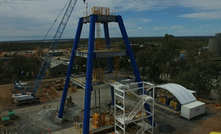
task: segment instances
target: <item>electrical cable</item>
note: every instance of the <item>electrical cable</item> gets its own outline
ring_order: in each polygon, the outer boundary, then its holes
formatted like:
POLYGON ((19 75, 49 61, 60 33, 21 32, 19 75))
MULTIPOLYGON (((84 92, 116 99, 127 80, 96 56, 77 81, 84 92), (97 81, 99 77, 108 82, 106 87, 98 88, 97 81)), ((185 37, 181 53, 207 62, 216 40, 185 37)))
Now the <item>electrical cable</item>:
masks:
POLYGON ((41 42, 43 42, 49 33, 56 22, 60 16, 62 12, 63 12, 65 8, 68 4, 70 0, 67 1, 67 2, 57 17, 53 23, 44 37, 41 42))
POLYGON ((120 37, 121 37, 121 36, 117 30, 109 23, 110 25, 120 37))

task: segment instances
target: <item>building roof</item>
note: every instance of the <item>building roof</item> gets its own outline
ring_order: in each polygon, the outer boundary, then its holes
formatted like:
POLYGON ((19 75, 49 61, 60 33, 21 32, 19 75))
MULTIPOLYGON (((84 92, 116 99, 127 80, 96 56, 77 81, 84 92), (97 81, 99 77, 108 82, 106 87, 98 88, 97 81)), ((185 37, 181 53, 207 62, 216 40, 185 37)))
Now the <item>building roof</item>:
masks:
POLYGON ((56 60, 52 59, 50 64, 50 68, 52 68, 56 67, 60 65, 63 65, 68 66, 68 63, 65 62, 60 60, 56 60))
POLYGON ((205 103, 204 102, 196 101, 185 105, 182 106, 189 108, 190 109, 200 106, 205 105, 205 103))
POLYGON ((172 83, 167 83, 169 84, 165 84, 157 86, 155 87, 162 88, 169 91, 170 92, 178 99, 181 104, 186 104, 191 102, 196 101, 196 99, 192 93, 192 91, 187 89, 184 87, 178 84, 172 83))

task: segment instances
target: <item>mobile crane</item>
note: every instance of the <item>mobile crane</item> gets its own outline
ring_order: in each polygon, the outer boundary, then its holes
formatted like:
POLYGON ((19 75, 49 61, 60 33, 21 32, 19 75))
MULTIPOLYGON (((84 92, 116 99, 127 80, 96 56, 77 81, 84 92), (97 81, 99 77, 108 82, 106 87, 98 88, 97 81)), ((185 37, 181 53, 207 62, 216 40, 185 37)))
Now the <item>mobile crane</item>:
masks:
MULTIPOLYGON (((55 34, 52 42, 49 48, 48 52, 51 51, 49 52, 53 51, 51 52, 53 53, 47 53, 41 66, 40 70, 37 75, 35 80, 25 92, 18 86, 16 82, 14 83, 15 89, 15 90, 17 89, 21 91, 22 95, 15 95, 14 98, 14 102, 16 102, 18 104, 29 102, 38 102, 39 100, 36 96, 36 94, 35 94, 41 83, 43 78, 44 78, 45 74, 47 69, 50 64, 52 58, 55 50, 56 50, 57 47, 61 37, 67 24, 73 10, 76 4, 77 0, 70 0, 66 10, 63 17, 55 34)), ((85 3, 85 0, 82 1, 85 3)), ((57 21, 56 19, 55 21, 57 21)))

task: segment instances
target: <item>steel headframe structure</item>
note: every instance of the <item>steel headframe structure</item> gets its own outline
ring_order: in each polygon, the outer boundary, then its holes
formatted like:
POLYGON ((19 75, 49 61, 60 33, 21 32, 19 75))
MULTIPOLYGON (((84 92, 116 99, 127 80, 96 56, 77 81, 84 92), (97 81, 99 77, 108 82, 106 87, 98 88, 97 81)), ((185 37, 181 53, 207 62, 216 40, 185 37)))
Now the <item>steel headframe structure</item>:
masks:
MULTIPOLYGON (((108 48, 110 47, 110 43, 108 27, 108 23, 111 22, 117 22, 119 26, 124 42, 126 46, 127 54, 129 56, 133 69, 134 74, 136 79, 136 82, 140 82, 142 81, 140 75, 132 49, 130 45, 130 44, 126 30, 121 16, 109 15, 104 15, 90 14, 92 15, 80 18, 79 17, 78 27, 76 33, 71 55, 68 70, 67 72, 65 84, 63 92, 59 111, 58 118, 63 118, 63 114, 65 102, 67 95, 70 77, 72 72, 71 73, 72 70, 75 58, 75 52, 77 49, 79 42, 82 29, 84 23, 90 23, 89 36, 89 40, 87 58, 86 82, 85 91, 85 97, 84 112, 83 133, 84 134, 88 134, 89 132, 90 114, 91 94, 92 89, 93 91, 92 82, 93 64, 93 60, 96 58, 94 54, 94 50, 95 30, 95 23, 103 23, 106 43, 106 47, 108 48)), ((109 61, 112 61, 109 59, 108 62, 109 70, 111 67, 110 68, 111 63, 109 61)), ((150 110, 149 106, 145 105, 146 109, 150 110)), ((149 121, 152 122, 152 116, 150 119, 149 117, 149 121)), ((139 85, 137 86, 141 86, 143 85, 139 85)))

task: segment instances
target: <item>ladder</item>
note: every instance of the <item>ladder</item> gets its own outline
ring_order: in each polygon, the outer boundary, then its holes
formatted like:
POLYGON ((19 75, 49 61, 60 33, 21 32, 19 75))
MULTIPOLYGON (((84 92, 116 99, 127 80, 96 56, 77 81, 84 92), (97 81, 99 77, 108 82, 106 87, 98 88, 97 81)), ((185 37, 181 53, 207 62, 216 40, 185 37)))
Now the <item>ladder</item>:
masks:
POLYGON ((140 128, 137 132, 136 134, 142 134, 147 130, 152 128, 152 126, 146 122, 144 121, 141 122, 137 124, 141 127, 140 128))
POLYGON ((127 121, 132 120, 134 118, 141 108, 145 103, 147 101, 152 98, 146 95, 142 95, 142 98, 135 107, 136 108, 132 109, 132 111, 128 114, 127 119, 127 121))

